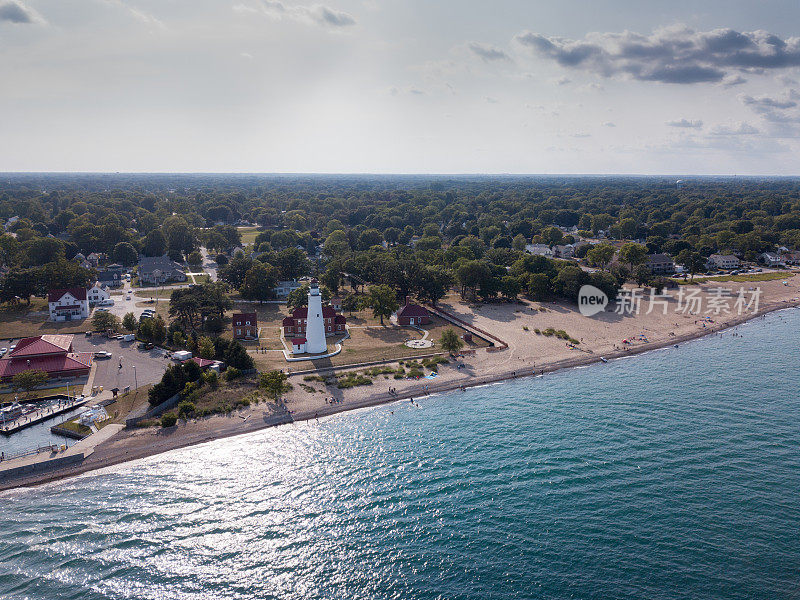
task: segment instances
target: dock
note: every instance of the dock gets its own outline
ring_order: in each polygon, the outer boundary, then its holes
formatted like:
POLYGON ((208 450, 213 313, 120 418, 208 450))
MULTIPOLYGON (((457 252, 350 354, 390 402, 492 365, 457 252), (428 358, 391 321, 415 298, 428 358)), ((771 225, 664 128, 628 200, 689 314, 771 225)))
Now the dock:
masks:
POLYGON ((0 425, 0 432, 4 435, 9 436, 22 430, 45 421, 62 414, 80 407, 93 400, 90 396, 85 398, 76 398, 69 404, 62 406, 55 406, 49 411, 22 422, 18 419, 5 426, 0 425))

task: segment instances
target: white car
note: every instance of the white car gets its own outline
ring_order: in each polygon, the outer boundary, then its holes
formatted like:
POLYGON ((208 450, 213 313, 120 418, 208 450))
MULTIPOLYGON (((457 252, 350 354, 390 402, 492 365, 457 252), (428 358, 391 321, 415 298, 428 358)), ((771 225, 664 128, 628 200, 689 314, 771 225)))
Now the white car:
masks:
POLYGON ((9 346, 9 351, 14 351, 16 347, 16 344, 9 346))
POLYGON ((8 349, 6 348, 0 348, 0 356, 5 355, 6 352, 8 352, 8 349))
POLYGON ((112 353, 105 351, 99 351, 94 353, 94 358, 99 359, 109 359, 112 357, 112 353))
POLYGON ((114 304, 114 300, 112 299, 108 299, 103 301, 99 304, 102 306, 113 306, 114 304))

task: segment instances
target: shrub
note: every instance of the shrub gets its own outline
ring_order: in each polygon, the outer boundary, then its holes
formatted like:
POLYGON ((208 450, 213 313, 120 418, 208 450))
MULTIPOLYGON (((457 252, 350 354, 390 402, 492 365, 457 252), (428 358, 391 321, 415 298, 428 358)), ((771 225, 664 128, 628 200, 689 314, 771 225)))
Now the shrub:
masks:
POLYGON ((196 408, 194 403, 190 401, 183 401, 178 404, 178 417, 182 419, 187 419, 193 416, 195 413, 196 408))
POLYGON ((161 424, 162 428, 167 428, 176 425, 177 421, 177 416, 173 413, 165 413, 161 418, 161 424))
POLYGON ((424 376, 424 372, 418 368, 413 368, 408 371, 408 377, 413 378, 420 378, 424 376))
POLYGON ((528 326, 525 325, 521 328, 525 331, 529 331, 529 330, 528 326))
POLYGON ((241 372, 238 368, 234 367, 228 367, 225 373, 225 377, 227 381, 231 381, 240 377, 241 376, 241 372))
POLYGON ((547 328, 542 332, 544 336, 550 337, 554 335, 555 335, 556 331, 552 328, 547 328))
POLYGON ((540 335, 541 335, 542 332, 541 331, 539 328, 535 328, 534 330, 535 334, 540 335))
POLYGON ((204 373, 202 377, 202 382, 207 383, 212 390, 217 388, 219 384, 219 377, 216 371, 210 369, 204 373))

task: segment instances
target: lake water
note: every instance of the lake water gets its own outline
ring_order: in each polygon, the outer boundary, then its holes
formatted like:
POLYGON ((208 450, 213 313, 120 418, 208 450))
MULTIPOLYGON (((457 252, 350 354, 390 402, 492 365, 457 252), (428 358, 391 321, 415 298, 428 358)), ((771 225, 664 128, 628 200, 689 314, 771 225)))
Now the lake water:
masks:
POLYGON ((729 333, 608 364, 422 399, 418 408, 406 402, 209 443, 48 486, 0 495, 0 597, 36 599, 164 598, 189 599, 339 598, 456 599, 683 599, 796 598, 800 594, 800 312, 791 309, 739 327, 740 338, 729 333))

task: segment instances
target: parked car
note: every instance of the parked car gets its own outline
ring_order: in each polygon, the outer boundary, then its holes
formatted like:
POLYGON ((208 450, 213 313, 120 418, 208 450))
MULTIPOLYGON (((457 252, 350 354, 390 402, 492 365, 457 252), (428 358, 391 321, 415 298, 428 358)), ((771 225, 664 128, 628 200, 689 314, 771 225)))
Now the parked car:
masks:
POLYGON ((85 334, 86 337, 91 337, 93 334, 93 332, 91 331, 86 331, 85 334))
POLYGON ((105 300, 100 303, 101 306, 113 306, 115 302, 113 301, 115 300, 108 298, 110 299, 105 300))
POLYGON ((136 346, 140 349, 145 350, 150 350, 154 348, 154 343, 141 342, 136 346))
POLYGON ((99 308, 95 309, 95 312, 108 312, 108 309, 106 308, 99 308))
POLYGON ((99 359, 109 359, 112 357, 112 353, 105 351, 99 351, 94 353, 94 358, 99 359))
POLYGON ((135 340, 135 334, 125 334, 122 338, 123 341, 127 342, 131 342, 135 340))
POLYGON ((16 344, 9 346, 9 351, 13 352, 15 350, 16 346, 16 344))
POLYGON ((8 349, 6 348, 0 348, 0 356, 5 355, 6 352, 8 352, 8 349))

